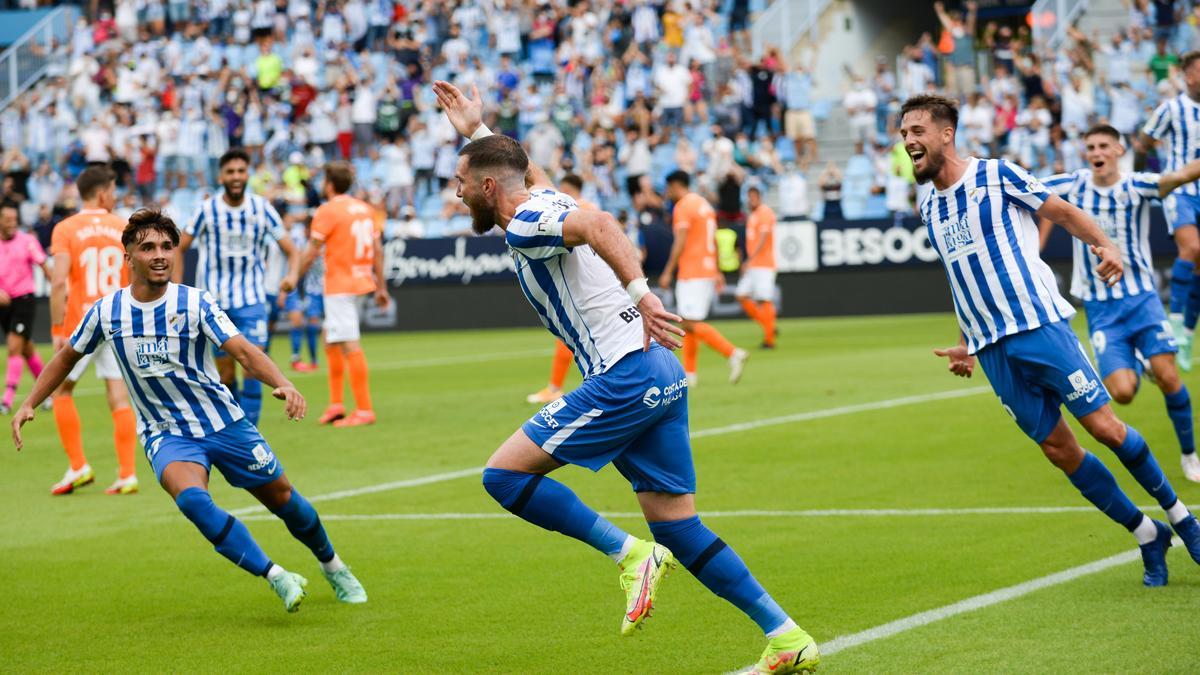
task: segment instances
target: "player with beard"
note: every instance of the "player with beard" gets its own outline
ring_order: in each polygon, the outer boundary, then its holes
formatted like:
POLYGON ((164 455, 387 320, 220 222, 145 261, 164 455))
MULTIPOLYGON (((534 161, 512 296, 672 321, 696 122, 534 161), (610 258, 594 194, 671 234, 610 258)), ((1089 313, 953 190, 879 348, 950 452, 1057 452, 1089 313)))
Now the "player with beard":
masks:
POLYGON ((1005 160, 960 157, 955 148, 957 102, 935 94, 910 97, 901 108, 901 134, 919 182, 933 182, 934 189, 919 208, 930 240, 945 265, 960 329, 958 345, 934 352, 949 359, 949 370, 957 376, 971 377, 977 356, 997 397, 1024 433, 1036 442, 1050 462, 1063 471, 1084 497, 1137 538, 1145 568, 1143 583, 1149 587, 1167 584, 1166 550, 1171 546, 1171 528, 1144 515, 1127 497, 1103 463, 1080 445, 1059 409, 1064 404, 1094 439, 1113 450, 1141 485, 1165 511, 1193 558, 1200 563, 1200 525, 1181 503, 1140 433, 1120 420, 1109 404, 1110 398, 1069 324, 1075 310, 1059 292, 1051 269, 1039 258, 1035 214, 1059 224, 1087 246, 1094 260, 1088 271, 1110 288, 1121 282, 1124 270, 1121 251, 1086 213, 1051 192, 1023 169, 1005 160))
MULTIPOLYGON (((1089 168, 1052 176, 1045 181, 1047 188, 1089 213, 1121 248, 1125 272, 1119 284, 1109 287, 1091 273, 1096 261, 1079 239, 1074 242, 1074 269, 1071 292, 1083 302, 1093 349, 1106 388, 1117 403, 1132 403, 1144 372, 1148 370, 1166 398, 1166 407, 1180 445, 1184 477, 1200 483, 1200 464, 1195 449, 1190 395, 1176 368, 1177 346, 1158 294, 1149 241, 1150 202, 1167 197, 1178 188, 1200 179, 1200 160, 1191 161, 1177 171, 1160 174, 1142 172, 1122 175, 1117 164, 1124 151, 1119 132, 1109 125, 1097 125, 1083 134, 1089 168)), ((1054 227, 1053 221, 1041 220, 1043 242, 1054 227)))
POLYGON ((324 253, 324 297, 326 353, 329 370, 330 404, 318 420, 320 424, 332 424, 338 428, 374 424, 376 419, 370 396, 367 361, 360 342, 359 299, 370 293, 379 307, 386 307, 390 301, 383 272, 382 228, 371 205, 348 195, 355 178, 353 166, 349 162, 335 161, 326 165, 323 192, 327 201, 318 208, 312 217, 310 237, 302 258, 300 274, 306 274, 319 256, 324 253), (357 408, 347 416, 343 401, 344 372, 349 371, 350 386, 357 408))
POLYGON ((580 208, 573 198, 555 189, 542 169, 533 165, 517 141, 490 132, 482 123, 482 99, 476 89, 468 99, 453 85, 439 80, 433 87, 439 103, 458 132, 472 140, 462 149, 456 170, 457 194, 471 210, 474 231, 484 233, 498 225, 505 233, 522 290, 548 330, 571 349, 584 378, 580 387, 541 409, 494 451, 483 473, 483 487, 501 506, 528 522, 585 542, 618 564, 627 602, 620 633, 630 636, 649 614, 662 580, 678 559, 708 588, 743 611, 763 629, 769 642, 753 672, 788 673, 811 672, 820 661, 817 645, 758 583, 739 556, 700 521, 695 509, 696 480, 688 430, 687 377, 670 349, 680 346, 678 316, 668 313, 650 289, 634 250, 619 223, 607 212, 580 208), (626 533, 585 505, 570 489, 547 475, 567 462, 596 471, 611 462, 631 484, 656 542, 643 541, 626 533))
MULTIPOLYGON (((255 346, 265 350, 269 339, 268 327, 269 309, 265 287, 267 245, 277 245, 288 257, 288 272, 279 286, 280 292, 289 292, 297 286, 299 251, 286 232, 281 217, 266 198, 245 192, 249 174, 249 155, 244 149, 233 148, 219 158, 219 179, 223 189, 221 193, 204 201, 190 222, 183 228, 173 280, 180 283, 183 272, 182 254, 195 243, 199 253, 196 277, 197 286, 212 293, 242 334, 255 346)), ((246 375, 239 390, 235 360, 218 350, 215 355, 222 382, 233 392, 252 423, 257 423, 262 403, 262 383, 246 375)))

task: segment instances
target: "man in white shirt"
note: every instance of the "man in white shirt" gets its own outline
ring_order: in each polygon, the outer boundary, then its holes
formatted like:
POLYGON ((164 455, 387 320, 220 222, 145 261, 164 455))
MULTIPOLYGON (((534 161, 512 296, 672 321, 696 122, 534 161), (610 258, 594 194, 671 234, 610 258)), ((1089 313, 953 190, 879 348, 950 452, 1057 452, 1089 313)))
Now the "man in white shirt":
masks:
POLYGON ((877 103, 877 96, 861 77, 856 77, 850 89, 845 95, 842 102, 849 118, 852 133, 852 137, 855 142, 869 143, 873 141, 873 134, 875 126, 875 110, 877 103))
POLYGON ((691 76, 687 68, 678 62, 674 52, 668 52, 665 64, 660 64, 654 74, 654 82, 658 95, 658 100, 661 113, 661 121, 664 127, 679 127, 683 120, 683 108, 686 103, 691 81, 691 76))

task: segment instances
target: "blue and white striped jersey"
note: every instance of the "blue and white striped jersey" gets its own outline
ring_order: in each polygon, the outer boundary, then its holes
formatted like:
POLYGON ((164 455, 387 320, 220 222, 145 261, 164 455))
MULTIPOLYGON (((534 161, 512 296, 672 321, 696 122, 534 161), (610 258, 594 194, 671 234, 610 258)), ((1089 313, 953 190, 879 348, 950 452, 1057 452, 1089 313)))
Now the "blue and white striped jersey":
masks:
POLYGON ((91 354, 105 341, 110 342, 137 412, 139 433, 144 445, 150 437, 162 433, 190 437, 206 437, 243 418, 244 413, 226 386, 221 383, 212 354, 214 346, 219 346, 240 333, 209 293, 193 287, 171 283, 162 298, 150 303, 136 302, 128 286, 102 298, 91 307, 70 339, 72 349, 82 354, 91 354))
MULTIPOLYGON (((1166 171, 1176 171, 1192 160, 1200 159, 1200 103, 1192 100, 1185 92, 1160 103, 1144 126, 1142 132, 1157 140, 1167 139, 1168 145, 1166 171)), ((1175 193, 1195 196, 1200 194, 1200 185, 1194 182, 1179 187, 1175 193)))
POLYGON ((1038 228, 1032 216, 1051 195, 1042 184, 1020 167, 1004 160, 971 158, 961 180, 944 190, 933 190, 921 206, 921 216, 927 227, 929 239, 944 262, 960 327, 972 354, 1002 338, 1072 317, 1075 310, 1057 289, 1052 270, 1040 258, 1038 228))
POLYGON ((538 189, 531 192, 530 199, 517 207, 505 235, 522 289, 546 327, 572 350, 576 364, 585 378, 605 372, 627 354, 642 349, 644 335, 640 315, 609 265, 588 245, 566 248, 563 239, 563 222, 569 213, 579 208, 571 196, 549 189, 538 189))
POLYGON ((287 235, 278 213, 264 197, 247 193, 241 206, 237 208, 229 206, 220 194, 204 201, 192 221, 185 226, 183 231, 196 239, 193 245, 199 251, 196 285, 213 294, 222 307, 233 309, 265 303, 266 246, 276 246, 276 242, 287 235))
POLYGON ((1061 196, 1090 215, 1121 251, 1124 268, 1123 278, 1111 288, 1094 271, 1101 260, 1090 251, 1088 245, 1078 239, 1074 239, 1074 263, 1071 294, 1083 301, 1114 300, 1156 290, 1149 239, 1151 201, 1159 199, 1159 174, 1137 173, 1123 175, 1116 184, 1106 187, 1094 186, 1091 169, 1082 169, 1071 173, 1059 174, 1046 179, 1045 184, 1050 191, 1061 196))

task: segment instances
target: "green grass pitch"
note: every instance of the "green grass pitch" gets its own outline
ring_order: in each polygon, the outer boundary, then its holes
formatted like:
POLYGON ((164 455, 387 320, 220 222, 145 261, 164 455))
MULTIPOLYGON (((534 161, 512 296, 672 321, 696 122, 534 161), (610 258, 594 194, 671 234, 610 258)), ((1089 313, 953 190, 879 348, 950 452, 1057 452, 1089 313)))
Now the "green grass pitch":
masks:
MULTIPOLYGON (((369 335, 365 340, 379 425, 342 431, 317 426, 315 419, 328 399, 322 374, 293 378, 310 400, 310 419, 289 424, 278 402, 267 400, 262 428, 296 486, 310 498, 351 490, 352 495, 314 501, 338 550, 371 594, 367 606, 339 606, 307 550, 269 517, 246 516, 251 531, 275 561, 310 578, 310 595, 299 614, 287 615, 266 584, 219 558, 155 484, 147 464, 139 458, 142 494, 117 498, 102 494, 115 469, 109 420, 98 383, 90 373, 80 386, 86 448, 98 483, 62 499, 47 493, 66 465, 48 412, 27 427, 26 451, 0 453, 0 551, 6 575, 0 611, 0 671, 85 671, 635 673, 722 673, 752 663, 764 644, 754 624, 681 570, 666 581, 653 620, 632 640, 618 637, 623 600, 614 565, 596 551, 508 516, 483 492, 477 475, 369 492, 360 488, 478 468, 495 447, 535 410, 523 397, 544 385, 553 344, 542 330, 369 335), (486 518, 413 516, 419 514, 489 514, 486 518)), ((1082 507, 1086 503, 1006 416, 980 374, 968 382, 952 377, 930 349, 951 342, 956 328, 950 315, 783 321, 779 350, 753 353, 742 383, 730 387, 720 357, 702 351, 699 386, 689 393, 699 484, 698 504, 709 525, 741 554, 756 575, 801 625, 823 642, 1134 549, 1133 538, 1095 511, 1029 512, 1028 507, 1082 507), (1010 512, 913 515, 911 509, 1010 508, 1010 512), (794 511, 894 509, 893 515, 803 515, 794 511), (730 429, 730 425, 775 419, 778 423, 730 429)), ((1143 589, 1136 561, 829 655, 823 673, 1196 672, 1200 569, 1177 547, 1168 554, 1172 582, 1164 589, 1143 589)), ((1147 382, 1136 403, 1118 412, 1143 432, 1185 502, 1200 504, 1200 486, 1184 482, 1161 394, 1147 382)), ((636 535, 649 536, 628 487, 611 467, 596 475, 568 466, 555 474, 590 504, 636 535)), ((252 507, 253 499, 213 476, 214 499, 227 510, 252 507)), ((1110 453, 1087 444, 1114 472, 1137 504, 1152 503, 1110 453)), ((735 343, 758 344, 758 327, 744 321, 717 324, 735 343)), ((286 358, 286 337, 275 338, 275 357, 286 358)))

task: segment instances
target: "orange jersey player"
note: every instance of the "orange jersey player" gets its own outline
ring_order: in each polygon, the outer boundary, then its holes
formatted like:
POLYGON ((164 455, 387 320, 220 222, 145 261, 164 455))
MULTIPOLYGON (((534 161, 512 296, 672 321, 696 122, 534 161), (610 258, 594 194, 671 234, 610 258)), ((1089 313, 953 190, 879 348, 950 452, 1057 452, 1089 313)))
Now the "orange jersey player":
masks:
MULTIPOLYGON (((573 352, 559 339, 556 343, 555 353, 552 359, 552 364, 549 382, 545 388, 526 397, 528 403, 550 403, 563 396, 563 385, 573 359, 573 352)), ((574 174, 567 174, 560 182, 560 189, 562 193, 567 195, 576 201, 580 209, 589 210, 600 210, 597 205, 581 197, 583 185, 582 179, 574 174)))
POLYGON ((329 163, 325 169, 324 191, 327 202, 318 208, 313 217, 310 239, 304 254, 300 274, 304 275, 323 249, 325 268, 325 330, 329 368, 330 404, 318 421, 322 424, 333 423, 336 428, 375 423, 376 418, 370 398, 366 357, 361 348, 358 303, 360 296, 371 293, 379 306, 386 307, 389 299, 383 274, 382 245, 382 229, 371 205, 347 195, 354 181, 354 169, 347 161, 329 163), (357 410, 347 416, 343 403, 343 375, 347 367, 357 410))
MULTIPOLYGON (((81 211, 57 224, 52 233, 51 253, 54 259, 50 308, 55 351, 59 350, 94 302, 129 284, 128 271, 121 242, 125 221, 109 211, 115 204, 115 176, 108 167, 94 166, 83 171, 75 182, 84 205, 81 211)), ((113 351, 105 343, 95 352, 80 360, 54 395, 52 406, 61 442, 71 464, 62 480, 52 487, 52 495, 70 494, 75 488, 94 482, 94 473, 84 454, 81 421, 73 396, 74 388, 91 362, 95 364, 97 377, 104 381, 114 426, 114 444, 119 466, 117 479, 105 492, 109 494, 130 494, 139 490, 135 467, 136 439, 136 419, 113 351)))
POLYGON ((774 303, 776 270, 774 246, 775 215, 771 208, 762 203, 761 192, 756 186, 748 189, 748 205, 751 211, 746 225, 746 259, 741 266, 741 277, 737 287, 736 294, 747 316, 761 325, 764 333, 762 349, 774 349, 776 334, 776 308, 774 303))
POLYGON ((678 169, 667 176, 667 198, 674 202, 673 224, 674 240, 668 260, 659 281, 661 288, 668 289, 675 280, 676 311, 682 318, 681 326, 686 332, 683 342, 683 365, 690 383, 697 382, 698 345, 701 341, 721 353, 728 361, 730 369, 730 382, 735 383, 740 379, 748 353, 732 344, 715 328, 705 322, 711 307, 718 284, 723 282, 718 270, 715 237, 717 225, 715 212, 707 200, 689 189, 690 175, 678 169))

